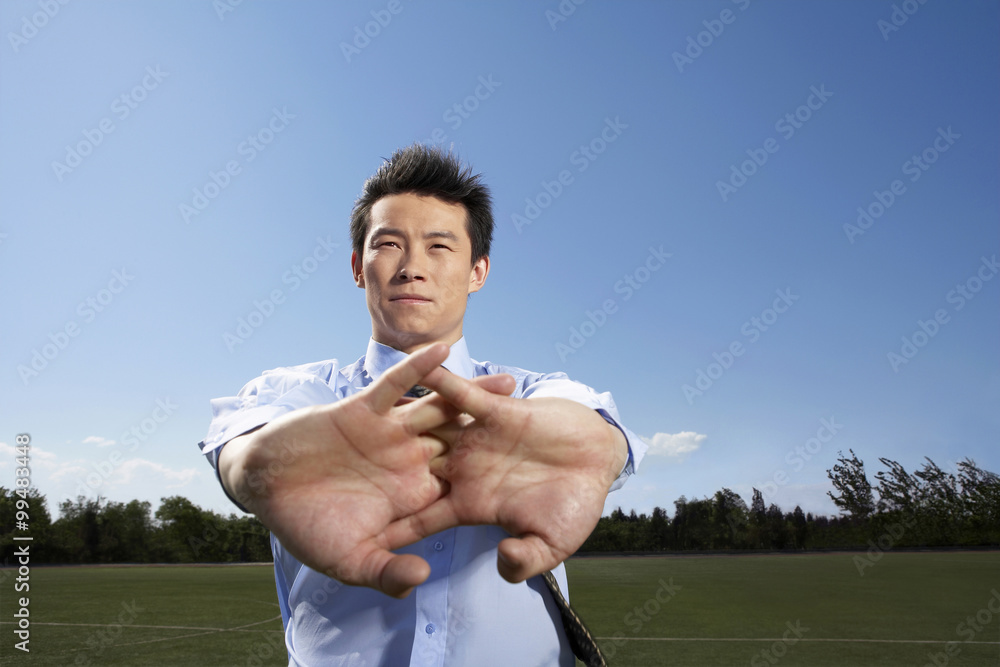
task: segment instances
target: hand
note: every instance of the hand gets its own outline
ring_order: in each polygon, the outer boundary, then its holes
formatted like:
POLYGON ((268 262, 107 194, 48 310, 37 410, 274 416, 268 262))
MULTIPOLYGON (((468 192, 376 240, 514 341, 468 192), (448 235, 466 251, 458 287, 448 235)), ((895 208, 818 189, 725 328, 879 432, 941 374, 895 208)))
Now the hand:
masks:
MULTIPOLYGON (((419 401, 400 400, 412 385, 450 374, 439 366, 448 356, 448 346, 439 343, 421 349, 385 373, 366 390, 336 403, 297 410, 228 443, 219 459, 220 473, 229 491, 264 523, 300 562, 343 583, 368 586, 401 598, 430 575, 429 565, 419 556, 391 554, 383 531, 395 521, 424 508, 442 496, 446 486, 430 472, 429 461, 445 452, 445 442, 427 432, 455 418, 459 411, 433 395, 419 401)), ((493 378, 482 385, 488 388, 499 384, 493 378)))
POLYGON ((513 391, 512 377, 488 391, 455 375, 438 375, 424 379, 423 384, 466 414, 430 431, 450 445, 449 449, 431 461, 431 470, 451 485, 448 493, 410 518, 396 523, 386 532, 392 545, 406 544, 455 525, 497 524, 515 537, 503 540, 498 547, 498 570, 507 581, 518 582, 557 566, 582 545, 600 518, 608 491, 628 458, 625 437, 594 410, 572 401, 557 398, 515 399, 497 394, 513 391))

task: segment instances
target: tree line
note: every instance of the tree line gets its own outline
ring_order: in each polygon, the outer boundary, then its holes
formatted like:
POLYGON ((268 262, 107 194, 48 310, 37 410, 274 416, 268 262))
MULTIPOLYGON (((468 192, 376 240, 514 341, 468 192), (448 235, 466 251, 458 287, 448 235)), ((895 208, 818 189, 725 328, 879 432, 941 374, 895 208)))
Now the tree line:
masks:
POLYGON ((615 510, 610 517, 602 517, 580 552, 850 549, 908 547, 1000 546, 1000 476, 978 467, 970 458, 957 463, 955 472, 945 472, 928 457, 920 469, 910 474, 897 462, 884 458, 878 459, 886 469, 875 473, 876 485, 870 483, 863 463, 851 449, 849 457, 840 452, 836 463, 827 473, 834 490, 827 493, 840 511, 840 517, 814 516, 797 506, 789 513, 774 504, 766 505, 761 491, 753 487, 750 507, 733 491, 725 487, 709 498, 689 500, 683 496, 674 502, 675 513, 671 519, 663 508, 655 507, 650 515, 615 510))
POLYGON ((240 562, 263 562, 272 560, 268 531, 254 516, 232 514, 225 516, 201 508, 182 496, 164 497, 154 513, 149 502, 135 500, 125 503, 81 497, 59 503, 59 519, 53 521, 47 509, 45 497, 35 489, 13 491, 0 486, 0 541, 3 557, 0 564, 6 565, 14 550, 14 536, 31 535, 31 562, 56 564, 149 563, 240 562), (24 512, 27 518, 28 531, 18 530, 19 512, 24 512))
MULTIPOLYGON (((727 487, 710 497, 689 500, 682 496, 674 502, 674 516, 658 506, 648 515, 618 510, 600 520, 580 552, 636 552, 833 549, 966 546, 1000 546, 1000 476, 982 469, 968 458, 957 464, 955 472, 946 472, 929 459, 912 474, 895 461, 879 458, 885 469, 876 473, 874 486, 868 478, 863 462, 851 451, 848 457, 841 452, 835 465, 827 473, 834 489, 828 493, 841 516, 815 516, 797 507, 786 513, 774 503, 766 506, 763 494, 754 487, 750 505, 727 487)), ((32 535, 32 563, 71 564, 130 563, 262 562, 272 560, 268 531, 254 516, 231 514, 227 516, 202 509, 180 495, 163 498, 154 513, 149 502, 135 500, 125 503, 81 497, 59 503, 59 518, 52 521, 44 497, 35 489, 0 489, 0 564, 11 565, 15 535, 32 535), (27 521, 27 533, 19 530, 20 521, 27 521)))

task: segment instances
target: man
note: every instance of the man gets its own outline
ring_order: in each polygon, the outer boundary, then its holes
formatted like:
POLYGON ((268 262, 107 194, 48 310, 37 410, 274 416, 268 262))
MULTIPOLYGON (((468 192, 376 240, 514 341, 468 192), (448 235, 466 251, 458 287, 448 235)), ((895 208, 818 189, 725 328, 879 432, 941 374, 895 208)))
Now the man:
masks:
POLYGON ((551 569, 562 591, 568 590, 562 562, 582 544, 599 519, 607 493, 634 472, 646 446, 621 424, 613 400, 558 373, 540 374, 471 359, 461 330, 468 296, 483 287, 489 272, 493 222, 489 190, 451 155, 418 145, 397 151, 366 184, 352 215, 352 274, 365 293, 373 330, 365 355, 350 366, 331 360, 270 371, 245 386, 238 396, 213 400, 214 417, 201 448, 212 462, 228 495, 260 518, 272 533, 275 576, 291 665, 574 665, 555 602, 538 575, 551 569), (419 399, 403 396, 418 384, 432 392, 419 399))

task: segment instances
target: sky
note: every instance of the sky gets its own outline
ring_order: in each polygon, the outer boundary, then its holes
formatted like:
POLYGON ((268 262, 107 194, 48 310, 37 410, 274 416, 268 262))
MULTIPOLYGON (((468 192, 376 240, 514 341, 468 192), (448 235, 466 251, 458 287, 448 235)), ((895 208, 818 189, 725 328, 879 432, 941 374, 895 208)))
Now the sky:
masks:
POLYGON ((245 0, 70 3, 10 0, 0 4, 0 296, 0 486, 14 486, 17 434, 30 434, 31 479, 56 515, 59 502, 82 495, 123 502, 183 495, 207 510, 233 512, 196 445, 208 431, 211 398, 232 395, 266 369, 334 358, 350 364, 364 353, 371 329, 363 295, 349 275, 348 215, 364 181, 393 150, 417 141, 452 148, 482 174, 494 193, 496 226, 489 281, 469 302, 464 332, 473 358, 540 371, 558 371, 614 396, 625 425, 652 444, 640 471, 606 505, 644 512, 731 488, 749 503, 753 487, 782 509, 836 515, 826 470, 851 449, 864 461, 872 482, 882 456, 915 470, 928 456, 947 471, 965 457, 1000 473, 1000 281, 997 277, 1000 150, 1000 6, 995 2, 655 1, 327 2, 245 0))

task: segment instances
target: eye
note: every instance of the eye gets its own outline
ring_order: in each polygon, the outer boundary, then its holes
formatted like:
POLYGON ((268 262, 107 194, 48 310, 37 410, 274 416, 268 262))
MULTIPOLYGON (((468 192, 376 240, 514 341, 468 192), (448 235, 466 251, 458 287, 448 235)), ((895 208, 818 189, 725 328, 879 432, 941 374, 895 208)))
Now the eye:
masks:
POLYGON ((394 247, 398 247, 399 246, 395 243, 397 242, 389 241, 383 241, 379 243, 378 242, 378 247, 390 246, 394 247))

